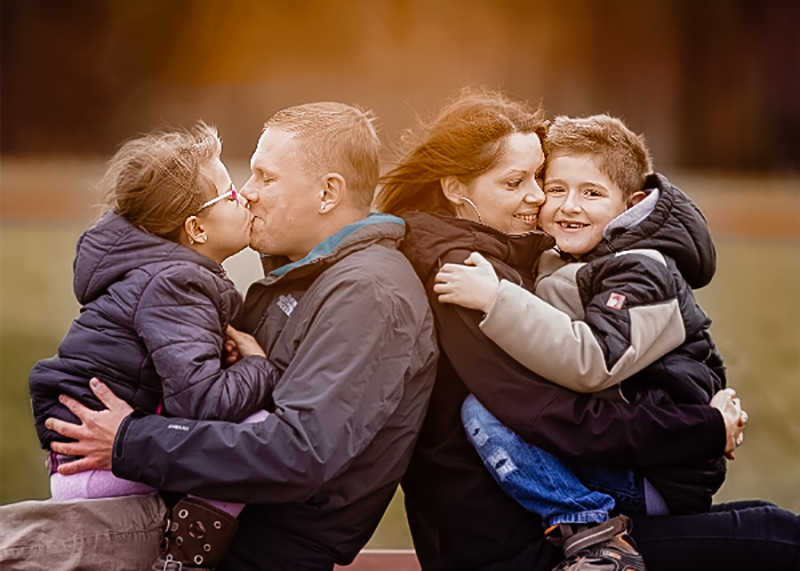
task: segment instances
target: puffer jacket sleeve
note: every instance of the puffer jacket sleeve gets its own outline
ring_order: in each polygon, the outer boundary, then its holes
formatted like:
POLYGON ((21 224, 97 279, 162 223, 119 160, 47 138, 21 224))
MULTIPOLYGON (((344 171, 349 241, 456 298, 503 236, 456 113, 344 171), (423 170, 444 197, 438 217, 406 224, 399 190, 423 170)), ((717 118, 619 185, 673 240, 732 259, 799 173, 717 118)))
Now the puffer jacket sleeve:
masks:
MULTIPOLYGON (((619 383, 657 360, 683 343, 686 333, 678 298, 678 285, 664 257, 654 250, 641 250, 604 258, 601 263, 584 265, 579 272, 585 314, 583 320, 572 320, 569 315, 522 288, 505 280, 501 282, 495 302, 480 325, 485 334, 526 367, 553 382, 577 392, 597 392, 619 383)), ((550 278, 558 285, 558 278, 550 278)), ((580 287, 571 283, 567 287, 580 287)))
POLYGON ((155 415, 126 419, 116 437, 112 472, 121 477, 150 484, 158 489, 193 493, 205 497, 252 503, 277 503, 308 500, 324 484, 338 475, 362 452, 398 406, 415 354, 413 349, 421 332, 428 309, 421 295, 417 304, 394 291, 390 294, 377 277, 350 272, 326 293, 322 303, 274 393, 275 412, 259 423, 243 424, 167 419, 155 415))
MULTIPOLYGON (((714 408, 704 405, 666 405, 645 400, 635 405, 599 394, 579 394, 549 382, 521 365, 485 336, 479 327, 480 312, 449 304, 440 304, 432 291, 434 275, 426 286, 437 323, 441 347, 465 385, 491 413, 525 440, 560 457, 623 467, 636 467, 692 461, 718 457, 724 451, 726 436, 722 415, 714 408)), ((466 257, 464 252, 453 251, 443 262, 460 262, 466 257)))
POLYGON ((277 369, 264 357, 250 356, 227 368, 223 368, 222 359, 223 332, 235 308, 231 306, 235 299, 229 294, 238 295, 230 285, 230 291, 221 290, 221 281, 209 271, 191 263, 178 263, 156 274, 144 289, 135 314, 134 326, 147 349, 163 385, 163 407, 166 415, 199 419, 240 421, 264 407, 279 377, 277 369))

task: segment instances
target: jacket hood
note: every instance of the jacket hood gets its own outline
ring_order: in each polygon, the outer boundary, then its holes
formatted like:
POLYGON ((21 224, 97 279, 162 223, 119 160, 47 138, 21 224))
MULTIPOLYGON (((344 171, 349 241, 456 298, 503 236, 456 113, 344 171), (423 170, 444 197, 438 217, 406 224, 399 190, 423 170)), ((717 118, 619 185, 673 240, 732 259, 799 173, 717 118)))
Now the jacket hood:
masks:
POLYGON ((507 235, 488 226, 464 219, 421 212, 409 212, 401 215, 406 222, 406 235, 400 249, 411 262, 424 284, 432 272, 437 271, 441 265, 440 261, 445 254, 453 250, 477 251, 483 254, 487 254, 515 268, 527 268, 532 269, 539 256, 554 245, 553 238, 542 232, 536 231, 521 235, 507 235))
POLYGON ((78 300, 83 306, 101 295, 114 283, 120 280, 128 272, 151 263, 164 262, 189 261, 201 265, 218 274, 222 274, 220 266, 205 256, 181 245, 151 234, 133 226, 114 211, 107 213, 92 227, 85 232, 78 241, 76 257, 73 266, 73 289, 78 300))
POLYGON ((661 174, 653 174, 648 176, 645 182, 645 189, 658 189, 658 199, 651 213, 639 223, 629 228, 618 228, 590 254, 581 259, 585 261, 620 251, 634 249, 655 249, 672 259, 688 284, 695 289, 703 287, 710 282, 715 272, 716 264, 715 248, 704 216, 690 198, 661 174))

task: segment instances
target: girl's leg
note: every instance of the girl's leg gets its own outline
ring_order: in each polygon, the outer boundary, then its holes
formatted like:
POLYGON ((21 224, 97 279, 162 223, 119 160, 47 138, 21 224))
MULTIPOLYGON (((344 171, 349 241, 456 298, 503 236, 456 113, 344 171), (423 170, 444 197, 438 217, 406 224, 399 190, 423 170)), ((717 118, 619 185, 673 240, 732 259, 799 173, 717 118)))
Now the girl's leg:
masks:
POLYGON ((606 521, 615 504, 613 498, 606 494, 589 490, 562 461, 550 454, 525 442, 491 415, 471 394, 462 406, 462 418, 468 437, 492 475, 504 491, 527 509, 542 516, 546 525, 600 523, 606 521))

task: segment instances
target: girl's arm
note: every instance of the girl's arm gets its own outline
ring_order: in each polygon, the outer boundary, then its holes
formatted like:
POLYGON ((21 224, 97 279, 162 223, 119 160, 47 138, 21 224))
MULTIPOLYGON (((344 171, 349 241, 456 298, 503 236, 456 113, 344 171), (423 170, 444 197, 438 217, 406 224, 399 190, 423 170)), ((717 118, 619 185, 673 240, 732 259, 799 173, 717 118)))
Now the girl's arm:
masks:
POLYGON ((134 326, 145 345, 162 382, 164 411, 170 416, 198 419, 240 421, 266 405, 281 374, 262 354, 243 355, 242 359, 227 368, 223 368, 223 341, 226 324, 221 321, 227 316, 233 315, 241 305, 241 299, 234 291, 221 296, 218 281, 211 273, 193 264, 178 264, 156 275, 145 288, 136 311, 134 326), (220 308, 213 299, 222 300, 220 308))
MULTIPOLYGON (((479 254, 473 253, 470 258, 475 267, 447 265, 438 273, 435 291, 443 294, 439 300, 482 310, 487 314, 479 326, 484 333, 524 366, 553 382, 577 392, 597 392, 619 383, 681 345, 685 339, 685 326, 679 305, 676 279, 658 252, 648 251, 652 255, 636 254, 620 256, 603 265, 602 271, 590 277, 592 283, 584 284, 594 294, 585 304, 583 318, 579 321, 528 291, 506 280, 498 282, 491 265, 479 254), (492 282, 489 273, 498 285, 490 292, 492 282)), ((578 285, 569 281, 563 285, 573 297, 578 297, 578 285)))

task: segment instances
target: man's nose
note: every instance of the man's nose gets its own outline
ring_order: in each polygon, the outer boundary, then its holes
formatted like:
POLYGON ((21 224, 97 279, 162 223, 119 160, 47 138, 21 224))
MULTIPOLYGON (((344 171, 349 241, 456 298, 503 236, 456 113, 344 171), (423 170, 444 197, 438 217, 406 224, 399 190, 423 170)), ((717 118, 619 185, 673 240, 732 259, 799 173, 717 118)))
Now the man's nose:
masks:
POLYGON ((250 177, 241 190, 240 193, 245 200, 249 203, 253 203, 258 201, 258 194, 256 190, 254 190, 252 182, 254 177, 250 177))

